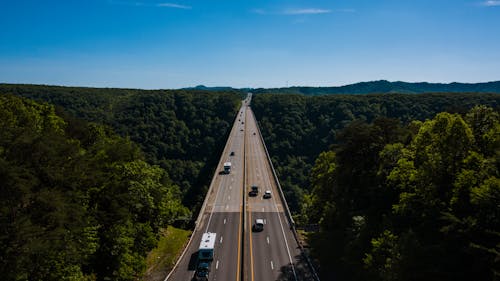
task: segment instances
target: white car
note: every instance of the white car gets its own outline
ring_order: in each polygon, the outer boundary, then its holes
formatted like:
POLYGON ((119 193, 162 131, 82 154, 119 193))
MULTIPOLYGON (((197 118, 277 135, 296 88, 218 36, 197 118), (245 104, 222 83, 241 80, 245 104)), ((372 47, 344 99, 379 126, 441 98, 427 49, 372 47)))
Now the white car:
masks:
POLYGON ((271 191, 270 190, 266 190, 264 193, 263 198, 268 199, 266 198, 271 198, 271 191))
POLYGON ((260 231, 262 231, 264 227, 264 220, 262 219, 257 219, 256 218, 255 223, 253 226, 253 230, 257 232, 260 231))

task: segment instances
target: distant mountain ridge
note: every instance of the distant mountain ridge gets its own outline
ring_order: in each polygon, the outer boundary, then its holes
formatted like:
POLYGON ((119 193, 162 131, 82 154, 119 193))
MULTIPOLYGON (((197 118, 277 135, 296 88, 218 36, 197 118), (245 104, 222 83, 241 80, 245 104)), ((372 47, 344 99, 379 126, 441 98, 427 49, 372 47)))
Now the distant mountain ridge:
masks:
POLYGON ((261 88, 252 90, 255 93, 279 93, 313 95, 344 94, 364 94, 387 93, 405 93, 409 94, 432 93, 500 93, 500 81, 480 83, 459 83, 455 82, 451 83, 431 83, 423 82, 413 83, 397 81, 398 82, 392 82, 385 80, 362 82, 343 86, 331 87, 300 87, 274 88, 267 89, 261 88))
POLYGON ((234 88, 227 86, 220 86, 210 87, 203 85, 198 85, 194 87, 190 87, 184 88, 183 89, 193 90, 197 90, 214 91, 222 91, 233 90, 234 88))
MULTIPOLYGON (((181 88, 180 90, 195 90, 215 92, 232 91, 259 93, 294 94, 313 95, 348 94, 372 94, 391 93, 410 94, 433 93, 500 93, 500 81, 496 81, 480 83, 460 83, 456 82, 450 83, 407 82, 398 81, 392 82, 385 80, 379 80, 377 81, 361 82, 342 86, 324 87, 297 86, 278 88, 236 88, 228 86, 218 86, 212 87, 203 85, 199 85, 192 87, 181 88)), ((142 89, 124 88, 106 88, 84 87, 47 85, 25 84, 9 84, 0 82, 0 87, 25 86, 57 87, 71 89, 93 89, 140 90, 142 89)))

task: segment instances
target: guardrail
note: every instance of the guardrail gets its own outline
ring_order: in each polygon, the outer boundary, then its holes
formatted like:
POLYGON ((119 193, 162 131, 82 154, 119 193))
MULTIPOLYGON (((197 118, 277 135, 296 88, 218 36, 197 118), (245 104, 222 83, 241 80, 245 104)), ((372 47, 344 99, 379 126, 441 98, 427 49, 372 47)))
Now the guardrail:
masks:
POLYGON ((271 168, 275 182, 278 188, 280 197, 283 202, 285 206, 286 212, 286 216, 289 221, 292 232, 296 241, 300 248, 302 255, 307 262, 316 281, 320 281, 320 280, 312 263, 309 258, 305 253, 304 249, 298 237, 297 231, 295 227, 295 224, 290 211, 288 205, 278 178, 272 162, 271 158, 261 132, 259 124, 252 110, 253 117, 257 126, 258 131, 266 153, 266 157, 271 168))

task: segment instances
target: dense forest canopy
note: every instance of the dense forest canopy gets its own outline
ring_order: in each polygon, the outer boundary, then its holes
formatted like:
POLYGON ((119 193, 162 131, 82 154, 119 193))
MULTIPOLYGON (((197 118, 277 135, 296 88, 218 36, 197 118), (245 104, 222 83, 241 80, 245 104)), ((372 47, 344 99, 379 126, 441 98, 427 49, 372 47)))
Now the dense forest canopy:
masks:
POLYGON ((341 94, 365 94, 388 93, 404 93, 409 94, 432 93, 500 93, 500 81, 481 83, 448 83, 450 84, 421 82, 419 83, 411 83, 398 81, 396 82, 391 82, 384 80, 379 81, 363 82, 343 86, 333 87, 301 87, 301 86, 282 88, 260 89, 254 89, 253 92, 258 93, 291 94, 318 95, 341 94))
POLYGON ((376 119, 372 124, 352 122, 343 133, 344 142, 337 147, 320 155, 311 173, 312 193, 303 211, 308 215, 309 222, 320 222, 320 232, 311 236, 311 245, 320 262, 324 280, 497 280, 499 276, 500 228, 500 120, 498 112, 484 106, 477 106, 465 115, 441 113, 426 122, 415 121, 407 126, 402 126, 395 119, 376 119))
POLYGON ((2 84, 0 88, 0 93, 7 93, 50 103, 62 108, 71 115, 89 121, 107 125, 120 135, 129 138, 144 151, 146 161, 151 164, 156 164, 166 170, 171 180, 180 187, 183 197, 183 203, 189 207, 199 206, 222 150, 243 95, 240 91, 219 92, 195 90, 156 90, 110 89, 2 84))
POLYGON ((173 222, 177 217, 186 215, 189 211, 182 206, 179 188, 171 182, 163 169, 147 163, 139 147, 128 139, 121 138, 105 127, 56 112, 55 106, 9 95, 1 94, 0 99, 0 207, 0 272, 3 280, 132 280, 145 269, 144 256, 156 245, 158 229, 173 222))
MULTIPOLYGON (((292 94, 255 94, 252 106, 298 226, 319 225, 319 231, 309 235, 310 250, 319 263, 322 280, 495 280, 498 276, 500 188, 499 173, 500 145, 499 94, 444 94, 418 95, 393 94, 373 95, 342 95, 310 97, 292 94)), ((242 91, 233 91, 101 89, 2 84, 0 88, 0 193, 0 271, 6 280, 132 280, 144 270, 144 256, 156 244, 159 229, 189 215, 202 200, 242 98, 242 91)))
POLYGON ((310 235, 308 240, 314 257, 319 261, 321 280, 497 280, 499 275, 500 183, 500 142, 499 95, 461 94, 334 96, 310 97, 299 95, 267 95, 256 95, 252 104, 286 195, 296 216, 299 227, 319 223, 319 232, 310 235))
POLYGON ((464 113, 477 104, 487 105, 498 110, 500 103, 500 94, 433 94, 415 95, 395 94, 373 95, 342 95, 310 97, 302 95, 293 95, 257 94, 253 97, 252 106, 279 177, 292 212, 299 215, 303 197, 310 191, 309 175, 315 160, 319 154, 340 142, 339 134, 347 125, 356 120, 371 122, 377 118, 381 117, 396 118, 406 125, 413 120, 425 120, 433 117, 438 113, 443 111, 464 113))

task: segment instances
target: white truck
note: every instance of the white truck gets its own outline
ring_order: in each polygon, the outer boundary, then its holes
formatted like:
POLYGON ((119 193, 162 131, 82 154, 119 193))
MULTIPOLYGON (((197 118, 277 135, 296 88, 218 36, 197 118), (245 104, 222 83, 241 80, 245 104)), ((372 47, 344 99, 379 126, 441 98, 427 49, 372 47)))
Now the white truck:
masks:
POLYGON ((224 174, 229 174, 231 171, 231 162, 225 162, 224 165, 224 174))
POLYGON ((214 249, 216 238, 216 233, 206 232, 208 233, 203 233, 198 252, 198 263, 194 278, 194 280, 201 281, 207 281, 209 276, 211 263, 214 257, 214 249))

